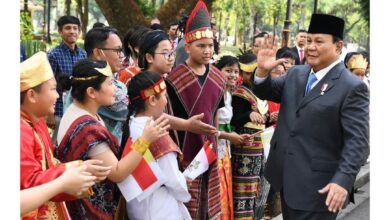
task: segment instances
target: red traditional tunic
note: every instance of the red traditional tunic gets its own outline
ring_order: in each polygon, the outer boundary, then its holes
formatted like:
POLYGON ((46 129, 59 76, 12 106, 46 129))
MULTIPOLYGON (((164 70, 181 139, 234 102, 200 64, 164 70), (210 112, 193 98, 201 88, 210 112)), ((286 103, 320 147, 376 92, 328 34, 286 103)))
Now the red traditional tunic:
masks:
POLYGON ((118 79, 122 82, 127 86, 129 81, 136 75, 140 72, 141 72, 141 68, 134 64, 135 65, 129 66, 123 69, 118 72, 118 79))
MULTIPOLYGON (((20 125, 21 132, 20 141, 20 188, 21 190, 40 185, 52 181, 62 174, 66 169, 65 164, 62 164, 53 157, 53 145, 45 122, 41 117, 37 122, 33 122, 25 113, 21 112, 20 125)), ((70 219, 64 202, 62 201, 76 199, 75 197, 65 194, 60 194, 50 200, 37 209, 24 215, 21 219, 70 219)))

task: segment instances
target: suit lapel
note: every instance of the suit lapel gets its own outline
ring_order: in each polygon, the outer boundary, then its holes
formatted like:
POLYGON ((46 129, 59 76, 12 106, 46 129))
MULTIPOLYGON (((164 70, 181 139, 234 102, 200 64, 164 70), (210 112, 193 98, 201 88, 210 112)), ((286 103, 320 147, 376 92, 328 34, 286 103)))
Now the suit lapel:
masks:
MULTIPOLYGON (((310 102, 321 96, 326 95, 329 90, 331 90, 339 78, 342 72, 343 63, 339 63, 330 70, 313 88, 314 89, 310 90, 308 94, 302 98, 297 108, 297 112, 303 107, 309 103, 310 102), (324 90, 323 92, 322 94, 322 90, 324 90)), ((305 88, 307 81, 308 76, 308 72, 307 74, 305 74, 306 78, 302 87, 302 88, 305 88)), ((303 92, 298 96, 301 97, 305 94, 304 93, 304 89, 303 90, 298 92, 303 92)))

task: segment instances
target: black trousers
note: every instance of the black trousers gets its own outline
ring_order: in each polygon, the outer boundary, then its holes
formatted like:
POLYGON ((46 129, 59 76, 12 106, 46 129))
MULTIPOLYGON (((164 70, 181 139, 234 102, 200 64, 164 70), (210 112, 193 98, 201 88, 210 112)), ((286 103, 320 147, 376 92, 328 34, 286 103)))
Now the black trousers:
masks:
POLYGON ((286 203, 284 198, 283 189, 282 189, 280 193, 281 195, 281 200, 282 210, 283 220, 335 220, 337 216, 338 212, 337 213, 333 213, 328 211, 322 212, 306 211, 302 210, 298 210, 290 208, 286 203))

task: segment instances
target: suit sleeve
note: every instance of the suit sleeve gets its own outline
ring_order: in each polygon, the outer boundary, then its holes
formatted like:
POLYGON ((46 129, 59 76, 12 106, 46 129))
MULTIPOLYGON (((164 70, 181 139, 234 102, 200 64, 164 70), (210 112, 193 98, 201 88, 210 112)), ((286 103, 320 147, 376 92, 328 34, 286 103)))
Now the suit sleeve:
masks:
POLYGON ((253 89, 254 94, 260 99, 263 100, 268 100, 276 102, 276 103, 280 103, 281 97, 282 92, 287 75, 287 74, 284 75, 273 80, 269 73, 268 78, 265 78, 263 82, 259 84, 254 84, 253 89))
POLYGON ((331 181, 343 187, 348 190, 352 189, 356 176, 369 154, 369 96, 367 87, 363 82, 350 92, 346 98, 341 110, 341 125, 343 129, 344 137, 344 146, 341 155, 341 157, 338 168, 331 181))
POLYGON ((236 129, 240 128, 246 123, 250 121, 250 114, 252 111, 251 106, 249 102, 243 98, 233 95, 232 98, 233 116, 231 122, 232 125, 235 126, 236 129))

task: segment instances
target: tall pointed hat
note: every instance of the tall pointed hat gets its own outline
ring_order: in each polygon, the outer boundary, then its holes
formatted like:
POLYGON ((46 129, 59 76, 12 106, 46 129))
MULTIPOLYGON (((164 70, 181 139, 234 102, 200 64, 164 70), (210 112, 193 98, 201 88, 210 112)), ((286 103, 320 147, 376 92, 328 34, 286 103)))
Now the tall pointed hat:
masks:
POLYGON ((192 11, 187 21, 185 31, 185 37, 186 43, 190 43, 197 40, 204 39, 213 39, 213 33, 211 29, 211 25, 209 13, 207 7, 203 1, 199 0, 195 7, 192 11))

